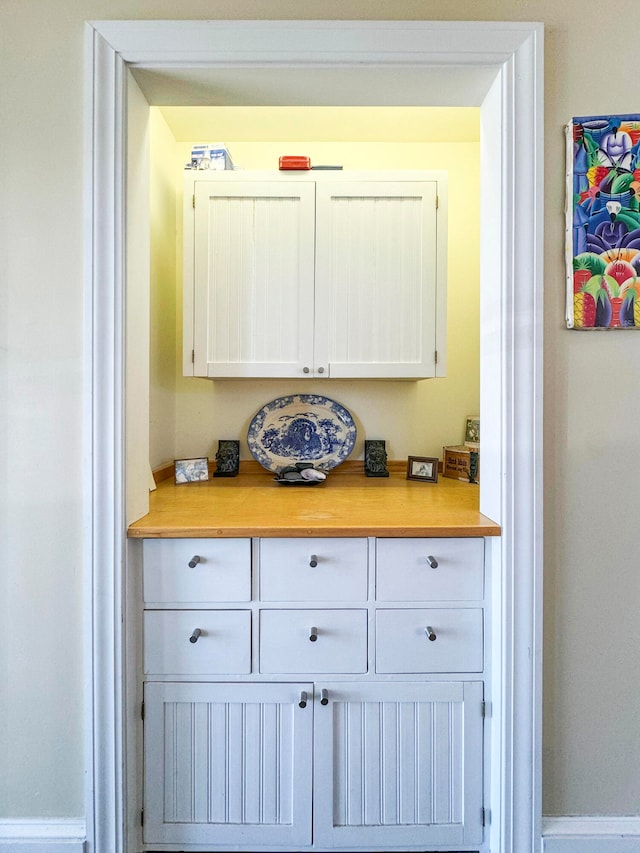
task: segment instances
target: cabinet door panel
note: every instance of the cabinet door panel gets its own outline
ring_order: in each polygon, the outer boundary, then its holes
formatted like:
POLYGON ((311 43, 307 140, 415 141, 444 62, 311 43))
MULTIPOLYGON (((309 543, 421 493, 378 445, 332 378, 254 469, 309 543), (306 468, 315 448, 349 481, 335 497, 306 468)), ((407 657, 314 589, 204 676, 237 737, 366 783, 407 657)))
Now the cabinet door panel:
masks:
POLYGON ((195 298, 194 305, 195 375, 214 377, 302 377, 305 365, 311 370, 313 363, 313 336, 309 330, 313 325, 314 255, 314 185, 310 183, 260 181, 233 183, 222 181, 197 181, 195 188, 195 217, 194 260, 195 298))
POLYGON ((376 599, 383 601, 444 601, 483 600, 483 577, 484 543, 482 539, 472 538, 465 539, 383 538, 377 540, 376 599), (433 569, 429 562, 430 558, 438 564, 433 569))
POLYGON ((377 610, 376 615, 376 673, 478 672, 483 672, 483 611, 479 608, 465 608, 447 609, 443 608, 377 610))
POLYGON ((367 600, 367 540, 355 538, 329 539, 291 539, 262 539, 260 543, 260 598, 265 601, 334 601, 367 600))
POLYGON ((268 610, 260 611, 260 673, 362 673, 367 671, 367 610, 268 610), (316 640, 312 639, 311 628, 316 630, 316 640))
POLYGON ((249 685, 148 683, 145 687, 145 812, 144 839, 147 844, 204 844, 229 850, 236 845, 303 845, 311 843, 311 762, 313 710, 311 701, 304 710, 297 705, 301 689, 312 695, 312 684, 253 684, 249 685))
POLYGON ((331 378, 422 378, 436 375, 437 264, 445 259, 437 258, 436 181, 388 181, 318 182, 316 194, 317 224, 316 275, 316 362, 328 361, 331 378))
POLYGON ((251 555, 249 539, 181 539, 165 540, 144 540, 143 546, 144 560, 143 588, 145 604, 183 604, 187 603, 203 605, 210 602, 231 601, 249 601, 251 597, 251 555))
POLYGON ((434 849, 435 845, 479 844, 482 839, 482 683, 325 684, 318 682, 317 689, 326 687, 329 701, 325 708, 316 703, 314 816, 314 838, 318 845, 333 849, 360 846, 369 849, 385 846, 420 845, 420 849, 434 849))
POLYGON ((251 672, 251 612, 247 610, 156 610, 147 610, 144 615, 144 669, 146 674, 169 675, 245 674, 251 672))

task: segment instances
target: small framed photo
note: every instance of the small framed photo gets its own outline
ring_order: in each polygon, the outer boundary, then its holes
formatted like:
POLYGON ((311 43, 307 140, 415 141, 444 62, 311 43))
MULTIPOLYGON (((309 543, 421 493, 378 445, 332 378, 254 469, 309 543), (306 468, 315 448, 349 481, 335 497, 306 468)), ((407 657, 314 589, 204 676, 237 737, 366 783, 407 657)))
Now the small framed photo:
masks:
POLYGON ((439 462, 438 458, 409 456, 408 458, 407 479, 420 480, 420 481, 437 483, 438 477, 438 468, 439 462))
POLYGON ((195 458, 174 460, 174 469, 175 483, 178 484, 207 481, 209 479, 208 458, 195 458))
POLYGON ((480 432, 480 420, 479 416, 467 416, 465 424, 465 436, 464 445, 474 450, 479 450, 480 432))

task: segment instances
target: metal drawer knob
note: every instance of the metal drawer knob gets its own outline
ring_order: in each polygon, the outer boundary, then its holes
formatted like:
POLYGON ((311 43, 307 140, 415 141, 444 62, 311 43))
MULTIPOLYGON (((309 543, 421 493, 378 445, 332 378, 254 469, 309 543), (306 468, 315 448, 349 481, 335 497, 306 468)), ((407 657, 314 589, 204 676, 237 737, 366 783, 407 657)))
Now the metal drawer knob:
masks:
POLYGON ((432 569, 434 569, 438 567, 438 562, 434 556, 430 555, 428 556, 427 557, 427 561, 429 565, 432 569))
POLYGON ((325 368, 321 366, 321 367, 318 368, 318 373, 320 374, 324 374, 325 370, 325 368))
POLYGON ((329 700, 328 695, 328 690, 324 688, 321 691, 321 699, 320 701, 321 705, 325 706, 328 704, 329 700))
POLYGON ((192 643, 196 643, 199 637, 201 636, 202 632, 200 628, 195 628, 189 638, 189 642, 192 643))
POLYGON ((303 368, 303 373, 308 374, 310 373, 310 368, 306 366, 304 367, 303 368))
POLYGON ((201 557, 197 555, 194 555, 191 559, 188 564, 190 568, 194 568, 201 560, 201 557))
POLYGON ((299 700, 298 704, 300 708, 305 708, 307 705, 307 700, 308 696, 306 691, 301 691, 300 693, 299 700))
POLYGON ((318 630, 315 626, 310 628, 309 636, 309 640, 312 642, 316 642, 318 638, 318 630))
POLYGON ((437 637, 432 627, 428 625, 425 629, 425 633, 429 640, 434 642, 437 638, 437 637))
POLYGON ((309 566, 313 568, 317 567, 318 563, 318 559, 317 555, 311 555, 310 557, 309 566))

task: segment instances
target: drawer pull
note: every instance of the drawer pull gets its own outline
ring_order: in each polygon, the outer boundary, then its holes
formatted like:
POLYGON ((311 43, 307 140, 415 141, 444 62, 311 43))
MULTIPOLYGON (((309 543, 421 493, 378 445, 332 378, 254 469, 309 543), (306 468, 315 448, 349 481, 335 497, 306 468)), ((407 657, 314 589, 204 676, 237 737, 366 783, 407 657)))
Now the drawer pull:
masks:
POLYGON ((425 633, 429 640, 434 642, 437 638, 437 637, 432 627, 428 625, 425 629, 425 633))
POLYGON ((321 691, 321 699, 320 701, 321 705, 325 706, 327 705, 329 701, 328 695, 328 691, 325 687, 321 691))
POLYGON ((317 567, 318 563, 318 557, 315 555, 311 555, 309 565, 313 568, 317 567))
POLYGON ((432 569, 434 569, 438 567, 438 562, 434 556, 430 555, 428 556, 427 557, 427 561, 429 565, 432 569))
POLYGON ((194 568, 201 560, 201 557, 197 555, 194 555, 191 559, 188 564, 190 568, 194 568))
POLYGON ((192 643, 196 643, 199 637, 201 636, 202 632, 200 628, 195 628, 189 638, 189 642, 192 643))
POLYGON ((312 642, 316 642, 318 638, 318 631, 317 627, 311 627, 309 633, 309 640, 312 642))
POLYGON ((300 708, 305 708, 307 705, 307 700, 308 696, 306 691, 301 691, 300 693, 299 700, 298 704, 300 708))
POLYGON ((304 366, 306 367, 303 367, 303 373, 308 374, 310 373, 310 369, 308 366, 304 366))

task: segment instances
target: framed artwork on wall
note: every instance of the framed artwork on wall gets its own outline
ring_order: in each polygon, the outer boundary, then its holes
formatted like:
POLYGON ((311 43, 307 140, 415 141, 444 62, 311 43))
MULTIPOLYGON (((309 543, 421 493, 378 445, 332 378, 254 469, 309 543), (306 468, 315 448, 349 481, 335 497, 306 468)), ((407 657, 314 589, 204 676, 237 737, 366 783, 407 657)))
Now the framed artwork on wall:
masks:
POLYGON ((640 114, 574 117, 567 127, 567 163, 566 248, 567 270, 566 322, 568 328, 582 330, 627 329, 640 328, 640 114))

